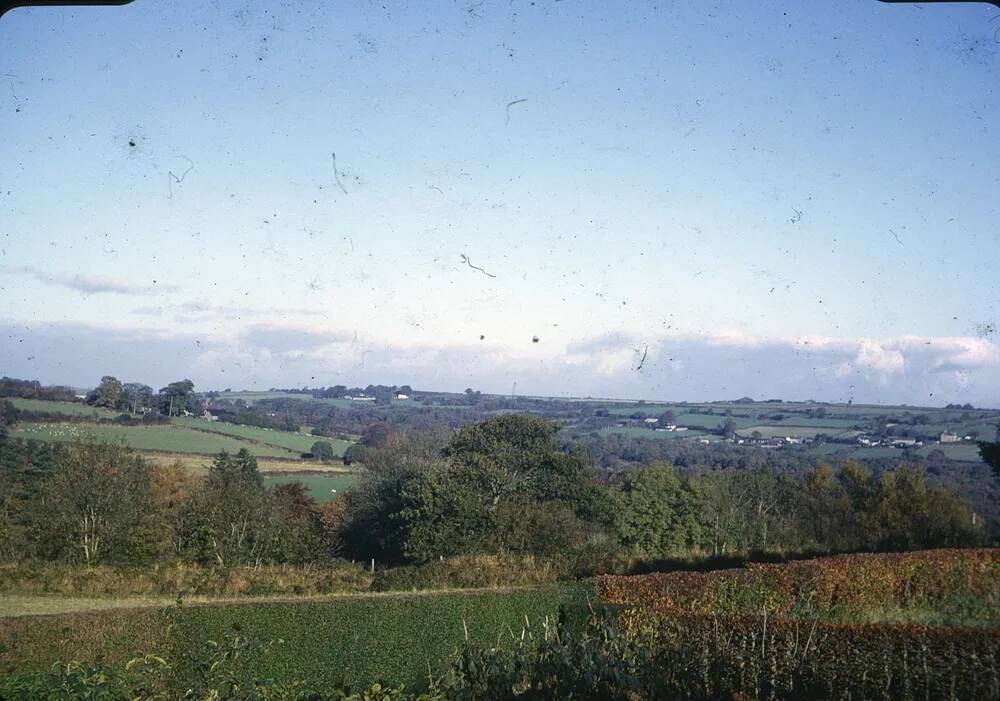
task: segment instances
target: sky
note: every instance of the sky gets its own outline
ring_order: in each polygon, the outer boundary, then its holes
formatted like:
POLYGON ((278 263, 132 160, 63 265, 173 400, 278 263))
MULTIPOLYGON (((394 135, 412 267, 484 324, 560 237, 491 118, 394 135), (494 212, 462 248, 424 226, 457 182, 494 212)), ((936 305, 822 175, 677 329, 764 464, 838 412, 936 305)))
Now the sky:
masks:
POLYGON ((1000 133, 1000 9, 986 4, 887 4, 871 0, 837 2, 500 0, 448 2, 137 1, 120 8, 20 8, 0 17, 0 374, 85 387, 107 374, 158 386, 186 376, 202 389, 388 384, 442 390, 694 401, 742 397, 944 405, 951 402, 1000 407, 1000 133))

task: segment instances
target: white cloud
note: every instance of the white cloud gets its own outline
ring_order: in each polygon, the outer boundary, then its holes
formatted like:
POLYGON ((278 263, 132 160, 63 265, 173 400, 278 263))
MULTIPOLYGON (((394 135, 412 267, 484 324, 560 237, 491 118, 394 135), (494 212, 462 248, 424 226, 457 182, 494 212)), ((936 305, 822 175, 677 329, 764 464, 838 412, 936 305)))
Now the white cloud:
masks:
POLYGON ((155 280, 142 284, 111 276, 76 273, 51 273, 29 266, 0 266, 0 272, 30 276, 43 283, 89 294, 108 293, 141 296, 153 296, 177 291, 179 288, 174 285, 159 283, 155 280))

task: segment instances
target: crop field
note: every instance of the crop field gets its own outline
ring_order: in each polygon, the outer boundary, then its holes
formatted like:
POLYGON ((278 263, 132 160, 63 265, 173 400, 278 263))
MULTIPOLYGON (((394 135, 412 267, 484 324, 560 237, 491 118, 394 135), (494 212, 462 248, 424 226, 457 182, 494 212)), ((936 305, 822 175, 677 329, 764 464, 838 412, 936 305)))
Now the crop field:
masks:
POLYGON ((104 408, 89 406, 81 403, 61 402, 20 398, 8 398, 14 407, 20 410, 77 416, 103 418, 113 418, 118 416, 118 412, 114 412, 104 408))
POLYGON ((357 477, 355 473, 343 472, 323 474, 309 473, 291 473, 267 473, 263 474, 265 486, 270 486, 295 482, 299 482, 303 484, 311 496, 318 502, 323 503, 332 499, 355 484, 357 477))
POLYGON ((461 646, 467 629, 470 642, 488 647, 511 640, 509 631, 520 632, 527 618, 534 630, 540 630, 546 616, 553 620, 562 605, 581 606, 587 590, 581 585, 445 593, 383 594, 337 597, 322 601, 204 605, 186 607, 183 624, 170 630, 166 619, 157 608, 0 618, 0 675, 47 669, 59 659, 103 659, 120 665, 140 653, 152 652, 168 657, 179 648, 200 651, 208 640, 219 640, 236 625, 247 638, 262 644, 275 641, 269 650, 253 651, 240 662, 259 677, 284 681, 305 678, 322 689, 339 683, 366 684, 378 679, 399 683, 416 684, 461 646))
POLYGON ((221 434, 286 449, 300 453, 308 452, 316 441, 323 440, 331 443, 337 456, 341 456, 346 448, 350 446, 350 442, 313 436, 307 434, 276 430, 267 428, 228 423, 219 421, 211 422, 203 419, 191 417, 181 417, 172 419, 172 423, 187 428, 221 434))
POLYGON ((258 456, 297 458, 298 454, 282 448, 255 443, 219 434, 209 433, 171 425, 161 426, 121 426, 110 424, 57 424, 28 422, 17 425, 10 430, 10 436, 52 442, 72 442, 80 440, 89 440, 113 442, 123 441, 137 450, 182 453, 212 454, 224 451, 235 452, 243 448, 258 456))

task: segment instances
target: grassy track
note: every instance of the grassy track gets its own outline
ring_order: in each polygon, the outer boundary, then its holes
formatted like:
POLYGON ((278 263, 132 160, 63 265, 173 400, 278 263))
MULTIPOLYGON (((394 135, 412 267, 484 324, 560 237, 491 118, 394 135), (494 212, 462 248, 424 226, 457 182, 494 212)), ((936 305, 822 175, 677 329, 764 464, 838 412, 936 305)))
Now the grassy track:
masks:
POLYGON ((175 600, 169 597, 133 597, 99 598, 85 597, 3 594, 0 598, 0 618, 10 617, 46 615, 125 608, 138 608, 146 606, 168 606, 175 600))

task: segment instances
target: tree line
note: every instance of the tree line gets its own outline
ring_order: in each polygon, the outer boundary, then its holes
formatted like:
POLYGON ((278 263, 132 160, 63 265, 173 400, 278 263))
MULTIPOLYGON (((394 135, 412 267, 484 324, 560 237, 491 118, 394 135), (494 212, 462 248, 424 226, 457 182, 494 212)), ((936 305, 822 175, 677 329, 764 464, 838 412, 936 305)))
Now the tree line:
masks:
POLYGON ((929 485, 921 469, 904 466, 877 476, 851 460, 833 468, 821 465, 801 476, 764 469, 681 471, 661 462, 638 467, 600 481, 584 451, 561 449, 556 424, 528 415, 501 415, 451 432, 372 432, 363 456, 364 470, 356 487, 320 506, 297 483, 266 488, 254 457, 245 451, 218 454, 202 477, 179 466, 153 465, 127 446, 89 443, 61 447, 0 438, 0 552, 5 560, 47 560, 97 564, 139 564, 176 558, 216 567, 278 562, 301 563, 343 558, 394 564, 422 563, 458 555, 485 553, 588 558, 596 564, 618 555, 650 560, 701 553, 723 555, 757 551, 796 552, 897 550, 979 545, 988 537, 966 502, 945 489, 929 485))

